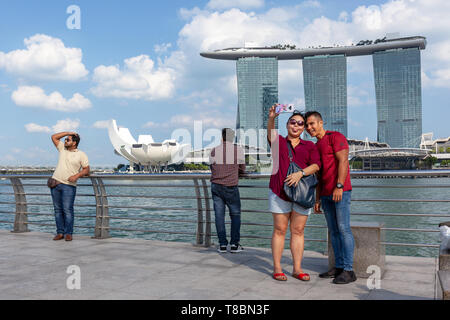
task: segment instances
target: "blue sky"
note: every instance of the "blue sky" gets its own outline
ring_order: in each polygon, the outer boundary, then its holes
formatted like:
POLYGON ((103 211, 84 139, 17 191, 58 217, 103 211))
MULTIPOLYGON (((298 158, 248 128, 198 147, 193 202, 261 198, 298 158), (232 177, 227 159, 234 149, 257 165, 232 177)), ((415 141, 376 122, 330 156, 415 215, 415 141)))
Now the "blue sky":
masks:
MULTIPOLYGON (((104 125, 107 120, 116 119, 119 126, 128 127, 133 135, 151 134, 157 142, 170 138, 175 129, 184 128, 192 130, 194 120, 202 120, 203 129, 235 125, 237 94, 234 62, 203 59, 198 52, 251 43, 262 45, 289 43, 302 47, 313 45, 347 45, 363 39, 375 39, 396 31, 402 36, 419 35, 427 37, 428 46, 422 53, 423 132, 433 132, 435 138, 449 136, 450 96, 450 4, 445 0, 387 1, 271 1, 267 0, 143 1, 10 1, 0 0, 0 106, 2 113, 0 120, 0 165, 56 165, 57 157, 49 136, 56 130, 74 130, 82 134, 80 148, 87 153, 93 166, 115 166, 126 161, 114 154, 104 125), (68 29, 66 22, 71 16, 66 10, 72 4, 80 8, 80 29, 68 29)), ((349 138, 376 140, 376 118, 374 82, 371 57, 353 57, 348 59, 348 92, 349 138)), ((303 81, 300 61, 279 61, 279 100, 283 102, 304 106, 303 81)))

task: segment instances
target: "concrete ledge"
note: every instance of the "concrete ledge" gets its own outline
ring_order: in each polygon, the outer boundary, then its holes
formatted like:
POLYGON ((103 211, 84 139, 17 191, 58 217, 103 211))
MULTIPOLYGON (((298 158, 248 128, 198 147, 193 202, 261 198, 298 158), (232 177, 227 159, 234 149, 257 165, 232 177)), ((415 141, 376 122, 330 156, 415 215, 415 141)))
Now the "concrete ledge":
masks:
POLYGON ((439 270, 448 271, 450 271, 450 250, 446 249, 441 246, 439 252, 439 270))
MULTIPOLYGON (((373 222, 351 222, 351 227, 355 242, 353 269, 358 277, 363 278, 369 278, 375 270, 368 271, 372 273, 367 273, 369 266, 377 266, 380 270, 380 277, 382 278, 385 271, 385 246, 380 243, 385 241, 384 240, 383 223, 373 222)), ((332 248, 330 236, 328 236, 328 246, 329 268, 334 267, 335 263, 333 248, 332 248)))
POLYGON ((450 300, 450 271, 438 271, 438 298, 442 300, 450 300))
MULTIPOLYGON (((445 248, 441 245, 440 249, 439 250, 439 270, 446 270, 450 271, 450 250, 446 248, 445 248)), ((439 224, 439 228, 440 227, 445 225, 450 227, 450 222, 443 222, 439 224)))

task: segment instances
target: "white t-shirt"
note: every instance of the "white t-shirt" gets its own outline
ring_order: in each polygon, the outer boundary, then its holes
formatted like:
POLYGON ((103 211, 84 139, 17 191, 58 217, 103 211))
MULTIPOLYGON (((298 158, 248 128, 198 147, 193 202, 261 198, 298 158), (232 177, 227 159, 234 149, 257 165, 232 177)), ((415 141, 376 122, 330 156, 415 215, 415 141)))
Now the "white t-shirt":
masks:
POLYGON ((87 155, 82 151, 76 149, 72 151, 66 150, 62 141, 60 141, 57 147, 59 153, 59 157, 57 166, 53 174, 52 178, 64 184, 76 186, 76 183, 69 182, 68 178, 74 175, 79 173, 82 168, 89 166, 88 159, 87 155))

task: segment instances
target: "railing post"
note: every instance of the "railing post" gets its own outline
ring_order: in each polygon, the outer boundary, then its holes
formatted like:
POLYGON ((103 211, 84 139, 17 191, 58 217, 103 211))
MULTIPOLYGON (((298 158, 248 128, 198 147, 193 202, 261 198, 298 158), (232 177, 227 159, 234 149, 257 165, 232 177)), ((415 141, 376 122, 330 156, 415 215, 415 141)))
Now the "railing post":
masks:
POLYGON ((14 226, 14 230, 11 232, 17 233, 28 232, 27 206, 26 195, 22 184, 20 178, 10 178, 13 187, 16 205, 15 219, 14 226))
POLYGON ((101 178, 90 178, 93 186, 96 202, 96 222, 95 227, 94 238, 99 239, 104 239, 110 237, 109 232, 109 224, 108 205, 107 194, 103 182, 101 178))
POLYGON ((205 199, 205 204, 206 210, 205 208, 206 213, 205 240, 205 247, 207 247, 211 246, 211 210, 208 189, 208 187, 205 179, 202 179, 203 191, 205 199))
POLYGON ((202 245, 203 243, 204 226, 203 217, 203 210, 201 198, 200 187, 198 181, 198 179, 193 179, 194 181, 196 195, 197 201, 197 230, 196 241, 196 245, 202 245))

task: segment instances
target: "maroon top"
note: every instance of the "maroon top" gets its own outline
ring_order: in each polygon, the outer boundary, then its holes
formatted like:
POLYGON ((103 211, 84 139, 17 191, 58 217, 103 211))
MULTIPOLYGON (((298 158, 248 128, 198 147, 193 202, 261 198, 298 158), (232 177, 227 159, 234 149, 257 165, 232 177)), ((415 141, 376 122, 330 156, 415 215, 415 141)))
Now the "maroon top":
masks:
MULTIPOLYGON (((273 164, 273 171, 270 180, 269 187, 277 196, 286 201, 290 201, 286 195, 283 188, 290 162, 289 157, 289 152, 287 142, 292 143, 287 138, 277 135, 275 142, 271 145, 273 164)), ((321 165, 320 156, 316 146, 313 142, 300 139, 300 143, 293 149, 293 161, 303 169, 313 164, 317 164, 320 169, 321 165)))
POLYGON ((245 169, 246 169, 244 152, 242 148, 230 142, 222 142, 222 144, 212 149, 210 156, 211 182, 214 183, 226 186, 238 186, 239 175, 245 173, 245 169))
MULTIPOLYGON (((335 156, 336 152, 346 149, 349 149, 348 143, 346 137, 342 134, 336 131, 326 131, 326 132, 322 139, 318 140, 316 144, 321 156, 322 166, 320 183, 321 189, 321 196, 328 196, 332 195, 337 183, 338 173, 338 162, 335 156)), ((343 191, 348 191, 352 190, 350 175, 350 170, 348 167, 348 173, 344 183, 343 191)))

